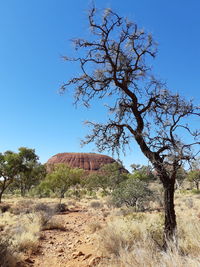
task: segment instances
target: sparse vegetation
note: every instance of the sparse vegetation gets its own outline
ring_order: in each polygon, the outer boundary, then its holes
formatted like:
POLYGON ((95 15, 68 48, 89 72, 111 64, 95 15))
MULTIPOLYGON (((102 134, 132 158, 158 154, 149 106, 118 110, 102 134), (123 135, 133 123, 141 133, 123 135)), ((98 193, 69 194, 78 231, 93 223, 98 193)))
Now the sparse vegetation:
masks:
POLYGON ((101 167, 97 173, 93 173, 86 178, 85 181, 86 188, 91 191, 93 190, 95 191, 102 190, 103 194, 103 195, 107 195, 111 193, 115 188, 117 188, 120 183, 127 179, 127 173, 126 171, 120 163, 114 162, 116 163, 106 164, 101 167))
POLYGON ((19 258, 10 246, 10 242, 9 237, 5 236, 1 236, 0 241, 0 266, 3 267, 16 267, 18 261, 19 263, 19 258))
POLYGON ((187 212, 191 215, 184 220, 180 219, 185 215, 178 209, 178 219, 179 227, 178 231, 179 241, 179 245, 177 248, 173 243, 169 243, 167 251, 162 251, 163 241, 162 234, 163 216, 157 212, 152 214, 148 213, 133 214, 128 216, 114 217, 112 221, 108 222, 107 226, 98 232, 100 245, 103 255, 111 257, 111 259, 105 262, 106 266, 153 266, 157 267, 164 266, 175 266, 174 263, 178 266, 199 266, 200 262, 199 252, 200 254, 200 243, 199 239, 200 223, 196 216, 191 216, 192 212, 187 212))
POLYGON ((114 190, 113 193, 113 203, 117 206, 119 207, 123 205, 135 207, 136 210, 139 210, 144 209, 144 203, 151 200, 152 198, 153 192, 148 188, 148 184, 140 179, 131 177, 127 180, 119 185, 119 187, 114 190))
POLYGON ((72 168, 66 165, 61 163, 62 164, 55 164, 55 166, 53 166, 53 170, 49 173, 47 175, 45 179, 40 183, 39 187, 41 191, 48 191, 48 190, 52 191, 55 195, 56 196, 60 198, 60 203, 65 194, 70 187, 77 184, 78 183, 80 183, 80 179, 84 172, 82 169, 74 168, 72 168))
POLYGON ((90 207, 95 208, 99 208, 103 207, 103 205, 100 201, 96 201, 94 200, 90 202, 90 207))

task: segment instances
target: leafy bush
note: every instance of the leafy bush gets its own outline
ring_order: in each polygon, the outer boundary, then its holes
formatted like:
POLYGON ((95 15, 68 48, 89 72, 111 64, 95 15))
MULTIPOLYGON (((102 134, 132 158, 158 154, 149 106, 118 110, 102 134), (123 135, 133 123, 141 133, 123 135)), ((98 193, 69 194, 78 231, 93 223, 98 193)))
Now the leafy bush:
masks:
POLYGON ((104 195, 104 196, 109 194, 123 181, 127 179, 127 174, 123 168, 123 166, 116 162, 115 163, 107 164, 103 165, 99 170, 98 173, 94 173, 88 176, 85 180, 85 184, 89 191, 97 190, 101 189, 104 195))
POLYGON ((80 183, 80 179, 84 172, 82 169, 74 168, 72 168, 64 164, 60 163, 61 164, 55 164, 54 168, 53 168, 52 172, 48 173, 46 177, 41 183, 38 187, 38 189, 40 192, 44 191, 45 193, 50 191, 52 192, 61 199, 64 198, 65 193, 67 192, 70 187, 80 183))
POLYGON ((200 190, 198 189, 193 189, 190 191, 194 194, 200 194, 200 190))
POLYGON ((130 178, 120 184, 118 188, 114 190, 112 195, 113 197, 112 199, 114 204, 118 207, 123 206, 121 205, 131 206, 136 208, 136 210, 140 210, 144 208, 143 203, 144 205, 144 202, 151 199, 153 195, 152 191, 148 188, 148 184, 142 180, 133 178, 130 178))

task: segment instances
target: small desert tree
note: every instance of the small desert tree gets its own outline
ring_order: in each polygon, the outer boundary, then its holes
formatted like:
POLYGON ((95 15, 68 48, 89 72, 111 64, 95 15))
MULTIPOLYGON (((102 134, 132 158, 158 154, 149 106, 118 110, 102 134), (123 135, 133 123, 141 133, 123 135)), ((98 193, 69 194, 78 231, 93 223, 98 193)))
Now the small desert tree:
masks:
POLYGON ((108 164, 103 165, 98 171, 98 172, 90 174, 85 180, 86 186, 89 190, 96 190, 100 189, 103 190, 104 194, 108 194, 112 192, 120 183, 126 179, 127 179, 127 172, 119 163, 115 162, 114 163, 108 164))
POLYGON ((5 191, 17 178, 21 169, 21 161, 18 153, 15 153, 11 151, 6 151, 4 154, 0 153, 0 202, 1 204, 2 196, 5 191))
POLYGON ((136 177, 130 176, 127 180, 123 182, 113 191, 112 195, 113 203, 117 205, 118 206, 126 205, 127 207, 132 206, 130 207, 135 207, 136 211, 137 211, 142 208, 143 208, 143 203, 150 200, 151 199, 153 199, 153 193, 148 187, 148 183, 136 177))
POLYGON ((153 174, 153 170, 151 166, 147 166, 138 164, 133 164, 130 166, 132 169, 132 174, 130 174, 134 176, 134 178, 137 178, 144 181, 150 181, 155 180, 155 174, 153 174))
POLYGON ((28 148, 24 147, 20 147, 19 150, 19 157, 21 161, 21 171, 18 176, 18 177, 15 182, 15 187, 20 189, 21 195, 21 196, 25 196, 26 194, 32 187, 37 185, 45 177, 46 173, 46 169, 43 165, 38 162, 39 157, 35 154, 35 150, 33 149, 28 148))
POLYGON ((165 219, 164 233, 165 241, 175 239, 177 226, 174 205, 174 187, 178 170, 185 160, 189 160, 193 158, 192 151, 192 147, 199 144, 199 133, 187 125, 187 119, 193 115, 199 115, 199 107, 196 107, 191 101, 187 101, 178 94, 170 92, 165 85, 156 79, 151 72, 151 58, 156 57, 156 45, 151 35, 146 33, 138 28, 137 24, 119 16, 110 9, 106 9, 100 18, 96 12, 94 7, 89 13, 89 24, 93 38, 88 40, 82 39, 77 39, 73 40, 76 49, 81 51, 78 58, 71 58, 65 57, 65 60, 79 62, 82 72, 80 75, 74 77, 66 82, 61 88, 63 91, 71 87, 75 90, 75 103, 82 102, 87 108, 93 100, 97 98, 101 100, 109 97, 108 113, 110 116, 107 122, 102 123, 88 122, 93 130, 86 138, 84 145, 94 141, 100 152, 110 148, 113 151, 125 150, 125 146, 131 144, 131 140, 135 140, 144 155, 146 156, 153 166, 164 187, 165 219), (190 144, 184 142, 183 137, 185 136, 184 132, 188 135, 184 140, 189 140, 188 136, 194 139, 190 144))
POLYGON ((198 157, 198 159, 192 162, 191 165, 191 169, 188 174, 187 177, 187 178, 189 181, 194 183, 196 187, 197 190, 199 190, 200 176, 200 160, 198 157))
POLYGON ((75 185, 80 182, 80 179, 84 172, 82 169, 74 168, 72 168, 64 164, 60 163, 54 165, 53 170, 49 173, 47 175, 44 181, 43 180, 39 186, 41 188, 39 189, 50 190, 56 194, 57 194, 60 199, 60 203, 64 195, 71 186, 75 185))

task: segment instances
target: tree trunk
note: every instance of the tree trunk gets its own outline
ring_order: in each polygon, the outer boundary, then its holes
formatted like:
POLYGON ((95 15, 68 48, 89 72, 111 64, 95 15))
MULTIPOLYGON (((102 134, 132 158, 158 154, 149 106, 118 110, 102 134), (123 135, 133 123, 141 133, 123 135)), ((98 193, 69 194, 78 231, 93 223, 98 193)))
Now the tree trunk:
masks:
POLYGON ((195 182, 196 186, 196 189, 199 190, 199 182, 197 182, 199 181, 195 182))
POLYGON ((0 194, 0 203, 2 203, 2 199, 3 191, 1 191, 0 194))
POLYGON ((176 216, 174 206, 174 193, 175 189, 174 186, 175 182, 171 179, 169 179, 167 183, 163 184, 164 188, 164 209, 165 215, 164 234, 164 247, 166 247, 168 242, 172 242, 176 243, 177 240, 176 235, 177 225, 176 220, 176 216))

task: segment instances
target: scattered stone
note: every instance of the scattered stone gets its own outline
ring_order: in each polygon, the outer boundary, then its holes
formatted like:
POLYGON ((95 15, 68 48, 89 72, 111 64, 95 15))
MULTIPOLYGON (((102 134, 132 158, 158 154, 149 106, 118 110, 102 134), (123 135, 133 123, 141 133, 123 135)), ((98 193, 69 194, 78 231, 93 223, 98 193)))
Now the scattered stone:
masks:
POLYGON ((89 265, 89 267, 92 267, 98 265, 101 259, 101 257, 94 257, 90 260, 89 265))
POLYGON ((31 258, 27 258, 26 257, 25 262, 30 263, 34 263, 36 261, 29 259, 31 258))
POLYGON ((75 259, 81 256, 82 256, 86 255, 81 251, 77 252, 79 253, 73 254, 73 259, 75 259))
POLYGON ((82 259, 85 260, 91 257, 92 255, 93 254, 89 254, 85 255, 86 256, 82 259))

